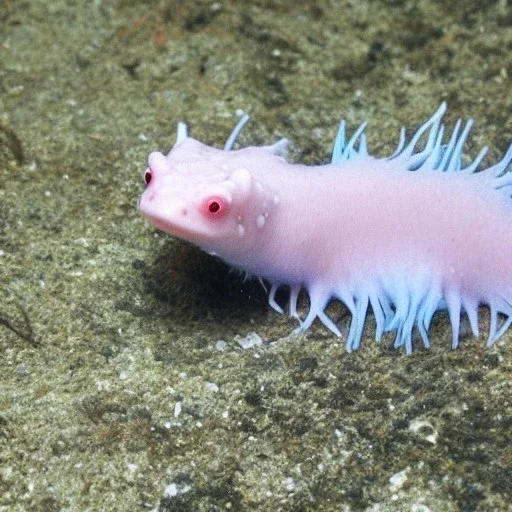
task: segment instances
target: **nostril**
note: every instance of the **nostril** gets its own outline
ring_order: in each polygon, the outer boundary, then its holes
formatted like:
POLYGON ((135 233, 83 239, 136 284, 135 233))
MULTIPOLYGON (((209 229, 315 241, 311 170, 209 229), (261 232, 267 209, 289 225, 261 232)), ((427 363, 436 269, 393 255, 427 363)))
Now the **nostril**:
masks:
POLYGON ((153 176, 153 173, 151 169, 149 167, 144 173, 144 179, 146 186, 149 185, 152 180, 153 176))

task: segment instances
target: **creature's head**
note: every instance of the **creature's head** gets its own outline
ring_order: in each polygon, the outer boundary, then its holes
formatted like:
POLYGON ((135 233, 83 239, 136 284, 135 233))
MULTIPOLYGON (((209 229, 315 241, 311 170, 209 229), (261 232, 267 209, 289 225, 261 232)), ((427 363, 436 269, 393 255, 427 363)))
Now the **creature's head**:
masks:
MULTIPOLYGON (((139 208, 149 221, 159 229, 191 242, 210 252, 225 256, 246 252, 257 244, 258 234, 262 233, 278 200, 276 196, 253 176, 247 166, 247 150, 233 151, 223 151, 209 147, 187 136, 175 146, 167 156, 156 152, 149 155, 149 165, 144 174, 146 189, 139 200, 139 208)), ((260 148, 252 148, 253 151, 267 152, 260 148)))

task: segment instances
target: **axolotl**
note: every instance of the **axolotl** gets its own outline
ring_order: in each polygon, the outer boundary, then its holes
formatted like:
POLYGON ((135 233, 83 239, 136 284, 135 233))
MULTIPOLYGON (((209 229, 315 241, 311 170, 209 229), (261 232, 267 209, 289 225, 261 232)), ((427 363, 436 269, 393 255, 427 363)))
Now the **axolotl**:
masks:
POLYGON ((499 163, 477 172, 488 148, 483 148, 473 162, 462 168, 462 149, 473 121, 457 122, 448 141, 443 142, 444 126, 441 121, 447 105, 443 103, 433 116, 418 129, 407 144, 403 127, 397 150, 388 158, 375 158, 368 153, 363 123, 347 142, 345 138, 345 122, 340 123, 329 164, 310 166, 289 163, 286 159, 287 139, 282 139, 273 145, 233 150, 233 145, 248 116, 241 118, 223 149, 212 148, 188 136, 186 124, 179 122, 177 142, 169 153, 152 152, 144 176, 146 188, 139 201, 140 211, 156 228, 193 243, 246 273, 270 283, 269 304, 280 313, 285 312, 276 300, 276 292, 281 285, 289 288, 288 314, 299 319, 298 333, 307 330, 316 318, 339 337, 340 329, 324 311, 331 300, 340 300, 353 315, 345 344, 348 352, 359 347, 369 304, 375 317, 377 342, 386 331, 396 331, 395 347, 405 347, 407 354, 413 350, 412 331, 416 325, 425 347, 429 347, 428 330, 435 311, 447 309, 452 328, 452 348, 458 347, 461 313, 467 314, 473 335, 478 336, 478 307, 483 304, 490 309, 489 346, 505 333, 512 321, 512 145, 499 163), (302 321, 297 310, 297 297, 303 288, 310 297, 309 311, 302 321), (423 135, 424 145, 417 149, 423 135))

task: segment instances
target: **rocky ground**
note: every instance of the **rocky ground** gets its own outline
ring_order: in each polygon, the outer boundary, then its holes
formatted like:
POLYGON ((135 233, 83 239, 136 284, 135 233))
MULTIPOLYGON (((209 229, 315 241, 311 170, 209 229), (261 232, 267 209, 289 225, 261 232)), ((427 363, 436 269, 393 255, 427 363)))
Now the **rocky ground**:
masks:
MULTIPOLYGON (((243 108, 253 118, 240 138, 241 145, 270 143, 285 135, 293 141, 292 160, 309 164, 327 161, 339 119, 344 116, 351 130, 368 118, 369 147, 379 156, 392 153, 401 123, 416 128, 445 99, 449 105, 447 123, 472 116, 477 123, 466 149, 471 156, 487 143, 491 148, 488 165, 500 158, 512 140, 512 96, 511 92, 512 8, 507 0, 446 2, 418 0, 303 1, 263 0, 249 2, 96 0, 3 0, 0 13, 0 511, 267 511, 512 511, 512 331, 491 349, 485 349, 486 311, 481 312, 482 338, 463 335, 460 350, 451 351, 449 322, 439 313, 431 330, 432 350, 417 349, 410 357, 392 348, 393 336, 375 345, 375 325, 370 315, 361 350, 347 355, 341 342, 316 323, 304 336, 290 335, 296 323, 270 310, 260 284, 243 281, 220 263, 191 246, 150 229, 136 210, 147 153, 172 147, 177 120, 186 120, 197 139, 221 147, 243 108)), ((337 304, 329 311, 346 328, 348 313, 337 304)))

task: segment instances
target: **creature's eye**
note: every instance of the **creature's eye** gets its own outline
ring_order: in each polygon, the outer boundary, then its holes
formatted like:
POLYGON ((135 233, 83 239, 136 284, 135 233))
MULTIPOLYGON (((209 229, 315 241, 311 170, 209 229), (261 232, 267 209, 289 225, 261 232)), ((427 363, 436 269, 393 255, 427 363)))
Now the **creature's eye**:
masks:
POLYGON ((224 197, 220 195, 215 194, 210 196, 204 200, 202 208, 205 216, 210 219, 218 219, 223 218, 225 214, 229 211, 229 204, 228 200, 224 197))
POLYGON ((144 179, 146 186, 148 186, 152 180, 153 176, 153 172, 151 168, 149 168, 145 170, 144 175, 144 179))
POLYGON ((213 214, 221 213, 223 209, 223 206, 221 202, 217 199, 210 199, 207 204, 209 213, 215 213, 213 214))

